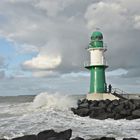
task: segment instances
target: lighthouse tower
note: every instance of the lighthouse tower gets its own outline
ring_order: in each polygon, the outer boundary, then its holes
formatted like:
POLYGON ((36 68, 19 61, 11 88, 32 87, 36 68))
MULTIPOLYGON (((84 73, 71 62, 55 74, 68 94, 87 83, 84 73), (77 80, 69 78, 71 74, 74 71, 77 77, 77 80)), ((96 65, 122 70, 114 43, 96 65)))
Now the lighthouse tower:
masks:
POLYGON ((89 51, 90 55, 90 59, 89 63, 85 65, 85 69, 86 67, 89 71, 90 69, 90 89, 88 94, 87 95, 87 99, 92 100, 99 100, 108 99, 112 100, 116 99, 116 97, 110 93, 107 93, 107 87, 105 75, 105 70, 108 66, 107 67, 105 56, 105 52, 108 50, 104 47, 103 42, 103 36, 101 32, 97 31, 94 31, 91 36, 91 40, 87 49, 89 51))

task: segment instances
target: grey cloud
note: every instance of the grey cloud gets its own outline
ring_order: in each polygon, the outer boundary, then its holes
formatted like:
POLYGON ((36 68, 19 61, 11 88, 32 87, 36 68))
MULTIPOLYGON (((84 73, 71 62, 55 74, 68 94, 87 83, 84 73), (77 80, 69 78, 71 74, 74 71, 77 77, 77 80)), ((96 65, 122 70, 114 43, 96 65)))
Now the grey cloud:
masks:
POLYGON ((0 73, 0 79, 6 78, 5 77, 5 71, 1 70, 0 73))
POLYGON ((5 64, 4 61, 5 61, 4 57, 0 56, 0 68, 3 68, 5 64))
MULTIPOLYGON (((28 1, 22 1, 14 0, 10 1, 6 0, 5 3, 3 0, 0 6, 0 14, 5 18, 5 22, 0 22, 1 27, 0 32, 1 36, 2 36, 17 43, 22 45, 27 43, 28 47, 33 46, 37 48, 36 52, 47 55, 51 54, 56 55, 61 55, 62 61, 59 66, 54 69, 49 69, 55 72, 63 73, 83 71, 85 70, 83 67, 84 62, 88 58, 88 54, 85 49, 88 45, 90 37, 90 33, 97 27, 101 27, 101 31, 103 32, 104 36, 104 41, 108 44, 107 59, 109 66, 110 66, 108 70, 113 70, 118 68, 122 68, 128 70, 128 77, 132 70, 133 69, 137 69, 139 72, 140 63, 138 63, 140 51, 139 46, 139 41, 140 31, 138 27, 139 20, 135 20, 135 16, 140 14, 140 9, 136 6, 139 5, 139 1, 135 1, 135 2, 119 0, 113 2, 110 0, 106 0, 102 1, 105 5, 99 7, 99 0, 91 0, 87 1, 83 0, 71 1, 61 0, 56 2, 57 9, 53 4, 49 7, 45 5, 40 5, 40 2, 45 2, 45 0, 36 1, 32 0, 28 1), (63 7, 60 6, 65 3, 63 7), (89 29, 86 28, 88 24, 89 29), (54 44, 50 43, 54 41, 54 44), (106 8, 111 6, 111 8, 106 8)), ((23 69, 34 71, 30 68, 22 65, 23 69)), ((24 46, 20 48, 26 50, 24 46)), ((27 50, 31 51, 30 49, 27 50)))

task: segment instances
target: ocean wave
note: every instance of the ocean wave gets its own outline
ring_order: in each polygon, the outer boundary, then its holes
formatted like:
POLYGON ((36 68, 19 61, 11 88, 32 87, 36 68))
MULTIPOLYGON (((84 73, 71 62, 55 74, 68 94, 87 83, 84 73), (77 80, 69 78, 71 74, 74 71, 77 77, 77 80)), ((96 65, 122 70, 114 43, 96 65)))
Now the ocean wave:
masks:
POLYGON ((68 95, 64 95, 57 93, 53 94, 46 92, 42 92, 44 93, 41 93, 35 97, 31 105, 32 107, 32 108, 36 109, 41 108, 46 108, 49 109, 47 108, 61 109, 59 110, 63 109, 67 109, 76 105, 76 101, 77 103, 76 99, 72 98, 72 96, 68 95))

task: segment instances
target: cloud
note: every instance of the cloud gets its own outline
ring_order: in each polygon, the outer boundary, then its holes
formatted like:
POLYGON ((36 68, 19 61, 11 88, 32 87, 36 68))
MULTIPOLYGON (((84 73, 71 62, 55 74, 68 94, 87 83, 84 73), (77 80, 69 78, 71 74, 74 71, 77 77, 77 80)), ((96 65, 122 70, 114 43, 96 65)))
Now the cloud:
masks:
POLYGON ((124 69, 128 71, 128 77, 133 68, 134 69, 139 71, 140 63, 138 63, 140 51, 139 47, 140 25, 139 14, 140 16, 140 8, 139 10, 140 1, 138 0, 130 1, 132 0, 118 0, 114 1, 110 0, 95 0, 94 2, 91 0, 86 1, 84 0, 76 0, 78 1, 70 0, 40 0, 36 1, 32 0, 6 0, 1 2, 0 9, 0 15, 3 19, 0 23, 0 36, 1 36, 17 44, 16 49, 19 53, 37 53, 36 57, 34 57, 29 60, 25 60, 22 65, 23 68, 32 72, 36 71, 36 73, 45 73, 44 70, 49 71, 51 68, 51 71, 59 73, 68 73, 84 71, 83 65, 88 57, 88 55, 85 49, 88 45, 90 37, 90 33, 95 30, 98 26, 104 34, 104 41, 107 42, 108 48, 107 55, 107 59, 109 66, 109 70, 114 70, 120 68, 124 69))
POLYGON ((3 68, 1 69, 5 68, 6 64, 5 63, 5 58, 2 56, 0 56, 0 69, 3 68))
POLYGON ((0 70, 0 79, 6 78, 5 77, 5 71, 4 70, 0 70))
POLYGON ((52 56, 40 55, 40 54, 36 56, 38 57, 35 57, 30 60, 25 61, 23 65, 24 68, 28 69, 37 70, 35 69, 39 70, 42 70, 53 69, 57 67, 59 64, 60 66, 61 61, 61 57, 59 56, 52 57, 54 56, 52 56))
POLYGON ((137 70, 137 76, 140 76, 138 73, 140 72, 140 63, 138 63, 139 55, 140 51, 139 46, 139 38, 140 34, 139 27, 139 20, 140 10, 137 5, 139 5, 140 1, 136 0, 132 1, 128 0, 129 1, 123 0, 112 1, 110 0, 106 0, 104 1, 98 2, 94 4, 88 6, 85 15, 85 17, 87 21, 87 26, 91 31, 91 29, 95 29, 96 27, 100 27, 102 32, 104 33, 104 39, 107 43, 108 48, 107 55, 107 59, 109 66, 109 70, 114 70, 118 68, 126 69, 128 71, 127 75, 128 77, 130 76, 131 78, 133 72, 135 71, 135 76, 137 70))
POLYGON ((59 12, 64 10, 67 6, 71 5, 74 1, 75 0, 52 0, 54 1, 50 0, 45 1, 43 0, 38 0, 40 1, 36 3, 35 6, 40 9, 45 10, 48 16, 52 16, 52 17, 56 16, 59 12))
POLYGON ((54 72, 54 71, 49 70, 47 71, 33 71, 32 75, 34 76, 32 77, 39 77, 37 78, 44 77, 52 77, 50 78, 55 77, 59 77, 59 73, 58 72, 54 72))

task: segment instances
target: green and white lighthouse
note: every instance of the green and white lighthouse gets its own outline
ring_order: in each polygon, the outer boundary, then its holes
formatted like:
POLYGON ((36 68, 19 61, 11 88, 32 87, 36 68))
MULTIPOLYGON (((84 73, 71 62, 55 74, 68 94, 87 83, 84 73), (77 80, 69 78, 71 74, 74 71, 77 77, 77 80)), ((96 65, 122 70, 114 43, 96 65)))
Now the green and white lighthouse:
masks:
POLYGON ((104 47, 103 38, 102 32, 96 31, 94 32, 93 32, 91 36, 91 40, 87 49, 89 51, 90 55, 90 59, 89 63, 85 65, 85 69, 86 67, 90 72, 90 89, 88 94, 87 95, 87 99, 94 100, 110 99, 115 98, 114 95, 107 93, 107 87, 105 73, 105 69, 109 66, 107 66, 105 57, 106 47, 104 47))

